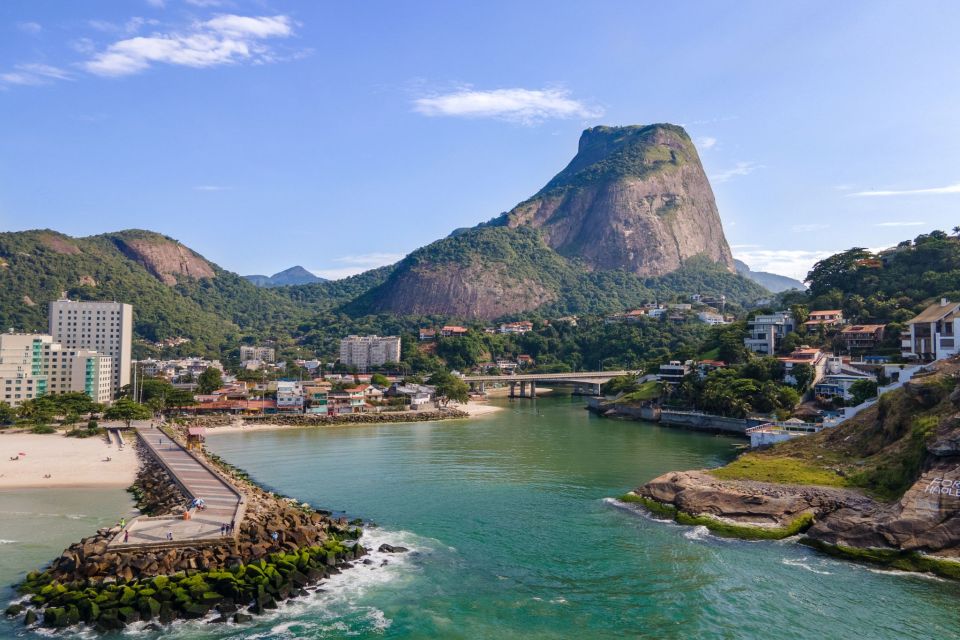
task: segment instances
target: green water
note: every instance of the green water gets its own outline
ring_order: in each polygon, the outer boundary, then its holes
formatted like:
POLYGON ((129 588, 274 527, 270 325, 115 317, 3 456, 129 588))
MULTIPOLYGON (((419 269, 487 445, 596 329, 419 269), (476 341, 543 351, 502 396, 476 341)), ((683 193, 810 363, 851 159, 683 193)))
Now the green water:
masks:
MULTIPOLYGON (((384 541, 412 548, 403 556, 372 555, 376 563, 336 576, 324 592, 293 603, 248 627, 177 624, 164 638, 820 638, 958 638, 960 585, 930 578, 880 572, 830 559, 795 544, 720 540, 698 530, 655 521, 605 500, 665 471, 720 464, 731 457, 738 440, 591 417, 576 399, 544 399, 503 404, 507 410, 470 421, 211 435, 208 446, 274 489, 320 506, 373 520, 380 526, 368 531, 367 548, 384 541)), ((16 561, 29 566, 34 555, 16 561)))

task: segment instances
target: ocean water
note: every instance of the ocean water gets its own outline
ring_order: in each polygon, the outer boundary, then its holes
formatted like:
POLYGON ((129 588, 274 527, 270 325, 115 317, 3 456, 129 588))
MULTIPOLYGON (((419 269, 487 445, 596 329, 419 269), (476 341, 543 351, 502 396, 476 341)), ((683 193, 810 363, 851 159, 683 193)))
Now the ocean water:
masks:
MULTIPOLYGON (((501 403, 506 410, 469 421, 212 435, 208 447, 244 469, 265 486, 318 506, 374 521, 362 542, 374 550, 382 541, 411 548, 410 554, 372 554, 373 563, 334 577, 319 593, 291 603, 247 626, 179 623, 161 635, 165 638, 719 638, 960 638, 960 584, 924 576, 886 572, 828 558, 791 542, 742 542, 715 538, 705 530, 655 520, 611 498, 665 471, 718 465, 731 458, 741 440, 592 417, 576 399, 563 397, 501 403)), ((6 583, 41 560, 12 543, 0 546, 0 576, 6 583)), ((58 520, 65 530, 60 547, 88 531, 58 520)), ((8 623, 0 622, 0 638, 23 632, 8 623)), ((10 497, 0 494, 0 514, 10 497)), ((123 635, 152 636, 132 629, 123 635)))

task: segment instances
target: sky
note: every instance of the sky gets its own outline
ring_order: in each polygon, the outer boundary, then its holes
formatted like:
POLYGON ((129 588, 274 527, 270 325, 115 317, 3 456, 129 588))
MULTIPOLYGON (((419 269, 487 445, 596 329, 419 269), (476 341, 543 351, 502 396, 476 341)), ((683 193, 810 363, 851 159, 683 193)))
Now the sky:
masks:
POLYGON ((488 220, 535 193, 575 155, 579 133, 588 126, 669 122, 685 126, 697 146, 715 192, 726 235, 735 255, 756 268, 801 278, 817 259, 851 246, 882 248, 937 228, 948 231, 960 223, 960 2, 891 2, 643 2, 639 1, 317 2, 278 0, 187 0, 61 1, 5 0, 0 5, 0 231, 51 228, 76 236, 142 227, 170 235, 232 272, 272 274, 297 263, 324 277, 338 278, 389 262, 460 227, 488 220))

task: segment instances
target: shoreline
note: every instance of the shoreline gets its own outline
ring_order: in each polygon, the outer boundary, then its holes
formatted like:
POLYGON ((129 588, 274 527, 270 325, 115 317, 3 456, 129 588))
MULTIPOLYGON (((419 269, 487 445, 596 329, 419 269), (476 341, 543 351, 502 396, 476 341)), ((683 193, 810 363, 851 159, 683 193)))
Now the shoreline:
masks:
POLYGON ((0 491, 20 489, 106 488, 127 488, 134 482, 139 464, 139 459, 134 447, 128 446, 120 449, 101 436, 86 438, 71 438, 62 434, 0 433, 0 491))
MULTIPOLYGON (((340 428, 357 426, 410 424, 419 421, 413 420, 384 420, 373 423, 345 421, 338 423, 297 424, 285 424, 266 422, 252 424, 243 422, 242 417, 229 424, 212 426, 208 426, 208 435, 231 433, 249 433, 267 431, 321 428, 340 428)), ((443 418, 436 420, 423 420, 425 422, 469 419, 486 415, 503 410, 502 407, 490 405, 483 402, 471 401, 465 404, 452 405, 452 408, 465 412, 469 416, 443 418)), ((407 412, 402 415, 411 415, 413 412, 407 412)))

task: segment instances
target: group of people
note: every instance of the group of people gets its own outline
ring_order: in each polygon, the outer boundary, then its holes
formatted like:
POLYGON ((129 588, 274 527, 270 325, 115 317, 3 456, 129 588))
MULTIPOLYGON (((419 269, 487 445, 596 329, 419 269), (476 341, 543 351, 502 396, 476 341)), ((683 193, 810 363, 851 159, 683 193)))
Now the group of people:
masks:
POLYGON ((191 503, 190 507, 195 508, 199 511, 203 511, 206 507, 205 502, 202 498, 196 497, 191 503))
POLYGON ((232 535, 235 527, 235 521, 231 521, 228 525, 227 523, 221 524, 220 529, 220 536, 232 535))

